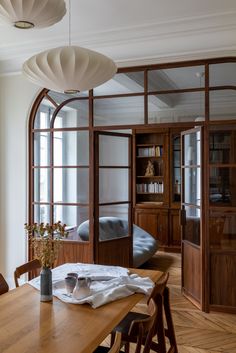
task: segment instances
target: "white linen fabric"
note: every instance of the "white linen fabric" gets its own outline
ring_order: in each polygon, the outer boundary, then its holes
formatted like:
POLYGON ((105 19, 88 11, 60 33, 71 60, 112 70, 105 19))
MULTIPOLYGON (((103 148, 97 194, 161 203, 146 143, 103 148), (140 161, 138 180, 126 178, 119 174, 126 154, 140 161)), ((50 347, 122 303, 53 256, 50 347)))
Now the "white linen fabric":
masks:
MULTIPOLYGON (((75 264, 69 263, 60 266, 52 270, 53 291, 53 295, 57 297, 65 303, 80 304, 89 303, 94 308, 96 308, 112 301, 137 293, 150 294, 154 284, 149 278, 144 278, 134 274, 129 275, 128 269, 117 266, 109 266, 89 264, 83 264, 79 263, 75 264), (79 277, 87 277, 91 278, 90 294, 86 297, 78 300, 66 292, 64 278, 71 272, 77 272, 79 277)), ((36 289, 40 290, 40 277, 37 277, 27 283, 31 284, 36 289)))

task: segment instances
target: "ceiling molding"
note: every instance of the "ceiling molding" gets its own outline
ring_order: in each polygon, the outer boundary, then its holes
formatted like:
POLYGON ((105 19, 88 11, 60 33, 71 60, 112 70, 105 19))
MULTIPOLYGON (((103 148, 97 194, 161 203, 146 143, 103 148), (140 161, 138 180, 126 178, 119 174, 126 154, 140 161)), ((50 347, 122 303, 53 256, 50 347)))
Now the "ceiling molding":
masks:
MULTIPOLYGON (((136 26, 128 26, 107 31, 94 32, 79 34, 73 32, 71 36, 73 45, 79 45, 94 49, 101 47, 108 47, 119 44, 128 44, 135 41, 156 39, 157 40, 162 40, 168 38, 175 38, 185 36, 193 36, 225 31, 236 31, 236 11, 200 16, 190 17, 183 19, 179 19, 154 23, 143 24, 136 26)), ((44 35, 40 38, 24 41, 22 39, 13 45, 9 42, 4 44, 0 44, 0 60, 10 59, 24 52, 33 53, 32 55, 42 50, 46 50, 49 48, 64 45, 68 42, 68 35, 67 31, 62 35, 45 37, 47 32, 44 30, 44 35)))
MULTIPOLYGON (((119 67, 127 66, 142 65, 187 60, 236 55, 236 10, 226 12, 208 15, 198 16, 153 23, 140 24, 139 26, 129 26, 112 29, 108 31, 93 32, 80 34, 72 33, 72 41, 73 45, 80 45, 100 52, 111 57, 115 60, 119 67)), ((0 76, 19 74, 21 70, 22 63, 31 56, 43 50, 63 45, 67 42, 67 33, 56 36, 52 34, 45 38, 47 31, 42 29, 42 35, 38 30, 36 39, 15 41, 14 43, 0 44, 0 76)))

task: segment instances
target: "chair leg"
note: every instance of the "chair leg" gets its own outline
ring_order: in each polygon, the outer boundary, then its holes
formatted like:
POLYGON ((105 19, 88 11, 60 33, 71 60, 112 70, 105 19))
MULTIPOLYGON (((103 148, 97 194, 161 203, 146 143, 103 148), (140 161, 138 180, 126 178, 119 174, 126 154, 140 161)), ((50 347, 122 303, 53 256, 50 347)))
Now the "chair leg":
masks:
POLYGON ((165 333, 163 315, 163 299, 161 295, 158 299, 157 305, 158 309, 158 312, 156 324, 156 328, 157 340, 158 344, 157 345, 155 344, 153 345, 153 349, 158 348, 156 351, 159 353, 164 353, 168 352, 166 350, 165 333))
POLYGON ((166 335, 168 337, 170 344, 171 348, 170 348, 169 352, 178 353, 177 345, 176 340, 174 328, 171 311, 170 307, 169 294, 169 289, 170 288, 166 287, 163 294, 164 298, 164 308, 167 326, 166 335))
POLYGON ((115 332, 111 332, 110 339, 110 346, 111 348, 114 343, 116 334, 115 332))
POLYGON ((130 345, 129 342, 126 342, 124 348, 125 346, 125 353, 129 353, 130 349, 130 345))

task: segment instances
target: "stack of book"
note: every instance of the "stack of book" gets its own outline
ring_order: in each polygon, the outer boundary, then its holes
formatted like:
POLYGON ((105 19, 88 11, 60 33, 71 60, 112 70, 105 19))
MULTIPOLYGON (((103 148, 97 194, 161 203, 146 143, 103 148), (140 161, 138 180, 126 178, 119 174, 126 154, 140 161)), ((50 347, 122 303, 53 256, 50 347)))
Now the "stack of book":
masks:
POLYGON ((164 191, 164 187, 163 182, 153 182, 149 183, 145 183, 137 184, 137 193, 163 193, 164 191))

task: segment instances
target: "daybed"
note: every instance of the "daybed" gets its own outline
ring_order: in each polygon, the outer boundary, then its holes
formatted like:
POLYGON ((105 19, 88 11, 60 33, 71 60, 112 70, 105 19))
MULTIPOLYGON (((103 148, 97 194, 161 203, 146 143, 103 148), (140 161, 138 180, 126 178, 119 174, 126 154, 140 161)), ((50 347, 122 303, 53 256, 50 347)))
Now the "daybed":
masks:
MULTIPOLYGON (((133 227, 133 267, 139 267, 154 255, 158 248, 158 244, 156 240, 148 233, 144 230, 134 224, 133 227)), ((112 239, 126 236, 128 233, 128 221, 124 219, 115 217, 99 217, 99 238, 101 241, 104 240, 112 239)), ((85 241, 89 241, 89 221, 87 220, 79 226, 77 231, 80 238, 85 241)))

